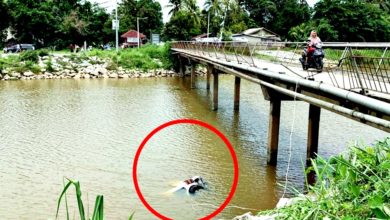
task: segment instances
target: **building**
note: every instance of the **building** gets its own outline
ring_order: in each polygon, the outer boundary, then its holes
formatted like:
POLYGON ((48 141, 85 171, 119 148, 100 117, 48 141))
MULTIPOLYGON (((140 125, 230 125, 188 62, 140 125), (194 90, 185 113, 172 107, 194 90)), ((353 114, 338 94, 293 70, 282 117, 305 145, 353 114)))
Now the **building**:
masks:
POLYGON ((232 36, 232 40, 238 42, 242 42, 246 43, 253 44, 264 42, 281 42, 280 36, 273 32, 265 28, 261 27, 262 28, 252 28, 244 31, 244 32, 237 34, 233 34, 232 36))
MULTIPOLYGON (((123 45, 121 46, 126 47, 134 47, 138 45, 138 32, 134 30, 129 30, 129 31, 121 35, 123 45)), ((146 37, 144 34, 140 33, 139 34, 139 39, 140 45, 144 44, 146 41, 146 37)))
POLYGON ((210 43, 220 42, 220 39, 216 37, 208 37, 208 34, 200 34, 202 35, 197 35, 199 36, 192 37, 192 41, 210 43))

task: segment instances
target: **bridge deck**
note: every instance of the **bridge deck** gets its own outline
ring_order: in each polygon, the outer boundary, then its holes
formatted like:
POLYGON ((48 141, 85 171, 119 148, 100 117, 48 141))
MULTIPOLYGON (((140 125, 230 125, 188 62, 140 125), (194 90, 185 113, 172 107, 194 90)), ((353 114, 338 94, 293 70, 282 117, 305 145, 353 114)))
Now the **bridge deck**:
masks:
MULTIPOLYGON (((315 69, 303 70, 299 60, 299 55, 289 52, 265 51, 259 51, 258 53, 272 57, 276 57, 274 61, 266 60, 252 56, 248 56, 210 51, 206 52, 192 49, 179 49, 175 48, 174 51, 210 60, 214 62, 223 61, 225 66, 227 61, 227 63, 253 67, 263 70, 274 72, 280 74, 285 74, 294 77, 304 78, 308 79, 308 78, 340 88, 357 92, 360 92, 356 82, 359 80, 356 74, 346 74, 341 71, 334 62, 325 60, 324 68, 321 73, 317 73, 315 69)), ((376 78, 372 75, 366 74, 363 77, 363 83, 367 84, 367 88, 390 88, 390 82, 380 78, 376 78)), ((374 91, 366 88, 365 95, 389 101, 390 99, 390 93, 386 94, 386 93, 374 91)))

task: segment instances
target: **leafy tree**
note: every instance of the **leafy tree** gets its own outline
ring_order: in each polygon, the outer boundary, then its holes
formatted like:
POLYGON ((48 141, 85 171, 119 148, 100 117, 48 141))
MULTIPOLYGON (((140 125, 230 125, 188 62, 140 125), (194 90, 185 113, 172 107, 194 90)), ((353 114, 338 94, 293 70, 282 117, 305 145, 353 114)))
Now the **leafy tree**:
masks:
POLYGON ((8 7, 7 6, 3 0, 0 0, 0 18, 1 22, 0 23, 0 46, 2 46, 2 43, 5 39, 7 35, 6 30, 9 26, 10 19, 10 15, 8 11, 8 7))
POLYGON ((186 10, 195 13, 197 12, 198 8, 196 4, 196 0, 169 0, 168 8, 169 6, 171 9, 168 14, 173 15, 178 12, 182 10, 186 10))
POLYGON ((55 38, 58 33, 58 27, 55 26, 58 25, 58 20, 52 12, 54 6, 53 2, 49 1, 41 1, 43 2, 24 0, 8 0, 7 2, 10 13, 12 17, 11 22, 12 32, 16 37, 18 41, 23 42, 31 42, 36 44, 41 45, 49 44, 52 39, 55 38))
POLYGON ((172 15, 172 16, 169 22, 165 24, 165 26, 163 32, 163 40, 167 41, 168 40, 191 40, 191 38, 197 35, 201 34, 201 24, 194 14, 186 10, 181 10, 172 15))
POLYGON ((34 43, 38 46, 57 46, 57 48, 63 48, 72 43, 82 44, 84 40, 99 43, 108 35, 103 31, 109 16, 103 9, 88 1, 76 0, 60 0, 42 1, 20 0, 8 0, 7 3, 11 16, 11 27, 14 34, 19 42, 25 42, 34 43))
MULTIPOLYGON (((275 2, 271 0, 244 0, 239 3, 245 8, 246 12, 247 10, 250 14, 250 18, 251 18, 255 21, 256 21, 257 26, 259 26, 269 28, 270 24, 273 20, 277 11, 277 6, 275 2)), ((277 32, 277 30, 274 31, 277 32)))
POLYGON ((160 33, 162 29, 163 25, 162 18, 162 9, 160 3, 154 0, 141 0, 137 1, 133 0, 124 0, 120 5, 118 9, 119 16, 121 21, 120 28, 120 32, 122 33, 126 32, 130 29, 137 30, 137 17, 142 18, 148 18, 146 19, 139 19, 139 23, 140 31, 141 32, 148 36, 152 33, 160 33))
POLYGON ((272 22, 269 23, 269 28, 284 38, 285 38, 291 28, 300 24, 306 22, 310 20, 310 14, 309 7, 306 1, 301 2, 296 0, 279 0, 275 2, 277 10, 277 13, 274 14, 272 22))
POLYGON ((366 3, 362 1, 352 0, 345 1, 341 0, 320 0, 315 6, 314 20, 323 20, 323 24, 327 23, 332 26, 335 33, 337 33, 337 41, 383 41, 387 42, 390 41, 390 14, 385 12, 375 4, 366 3))

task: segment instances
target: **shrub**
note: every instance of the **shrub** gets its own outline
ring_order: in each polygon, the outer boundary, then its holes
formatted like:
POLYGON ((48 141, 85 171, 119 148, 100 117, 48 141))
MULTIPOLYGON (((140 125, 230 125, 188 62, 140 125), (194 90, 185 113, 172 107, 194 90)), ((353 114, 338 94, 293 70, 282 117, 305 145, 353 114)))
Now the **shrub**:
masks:
POLYGON ((29 68, 31 71, 32 72, 35 74, 37 74, 41 72, 41 69, 39 65, 35 64, 33 65, 29 68))
POLYGON ((49 56, 49 50, 47 49, 39 49, 41 50, 37 50, 38 56, 42 57, 47 56, 49 56))
POLYGON ((34 50, 27 50, 29 51, 25 51, 20 54, 20 60, 23 61, 31 61, 35 63, 37 63, 39 59, 38 52, 34 50))
POLYGON ((53 64, 51 60, 51 58, 49 58, 49 59, 46 63, 46 70, 50 72, 54 72, 53 64))
POLYGON ((387 138, 383 141, 379 141, 373 146, 363 147, 353 146, 347 156, 334 156, 326 160, 320 157, 312 162, 312 167, 307 170, 307 172, 315 172, 317 179, 315 186, 309 186, 309 193, 314 194, 317 199, 314 201, 307 199, 291 206, 276 210, 266 211, 258 214, 268 214, 272 213, 277 214, 279 219, 286 219, 292 216, 297 219, 390 219, 390 142, 390 138, 387 138))

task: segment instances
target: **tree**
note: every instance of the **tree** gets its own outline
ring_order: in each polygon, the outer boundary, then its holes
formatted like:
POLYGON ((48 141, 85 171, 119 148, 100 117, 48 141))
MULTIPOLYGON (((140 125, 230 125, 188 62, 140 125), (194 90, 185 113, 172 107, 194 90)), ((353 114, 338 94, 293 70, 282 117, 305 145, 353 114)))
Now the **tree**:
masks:
POLYGON ((197 35, 201 34, 201 25, 198 19, 196 19, 194 14, 186 10, 181 10, 172 15, 172 16, 169 22, 165 24, 163 32, 163 40, 167 41, 170 40, 191 40, 191 38, 197 35))
MULTIPOLYGON (((274 1, 270 0, 244 0, 240 2, 240 3, 250 15, 250 18, 254 20, 258 26, 269 28, 270 24, 273 20, 277 12, 277 7, 274 1)), ((277 29, 273 31, 277 32, 277 29)))
POLYGON ((162 18, 162 10, 161 5, 157 1, 151 0, 141 0, 137 1, 131 0, 125 0, 119 5, 118 12, 121 20, 120 31, 122 33, 126 32, 130 29, 137 29, 137 18, 148 18, 139 20, 140 32, 141 32, 148 36, 152 33, 160 33, 162 29, 163 25, 162 18))
POLYGON ((20 0, 8 0, 7 3, 12 18, 11 23, 12 30, 18 42, 27 42, 36 44, 37 47, 57 46, 57 48, 63 48, 72 43, 82 44, 85 40, 99 43, 103 41, 107 36, 103 30, 108 21, 109 16, 103 9, 98 7, 96 4, 92 4, 88 1, 76 0, 60 0, 42 1, 20 0))
POLYGON ((7 5, 5 4, 3 0, 0 0, 0 21, 1 19, 0 26, 0 46, 2 46, 2 42, 4 41, 7 36, 7 35, 6 31, 9 26, 10 20, 10 14, 9 14, 7 5))
POLYGON ((48 44, 55 38, 58 33, 58 28, 55 26, 59 24, 58 23, 57 19, 52 11, 54 4, 49 1, 45 1, 41 2, 24 0, 8 0, 7 2, 10 13, 12 18, 11 23, 12 31, 18 41, 23 42, 30 42, 34 43, 38 45, 43 45, 48 44))
POLYGON ((277 13, 274 14, 272 22, 270 22, 268 28, 273 31, 279 34, 282 38, 286 38, 287 35, 290 29, 304 22, 310 21, 310 12, 308 4, 304 0, 303 2, 295 0, 279 0, 275 2, 277 10, 277 13))
POLYGON ((315 6, 315 13, 313 18, 318 21, 322 20, 324 24, 329 24, 337 35, 339 38, 333 40, 342 41, 372 41, 376 42, 381 41, 387 42, 390 41, 390 15, 375 4, 354 0, 342 1, 344 0, 320 0, 315 6))

